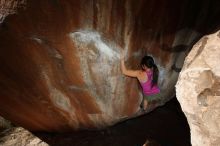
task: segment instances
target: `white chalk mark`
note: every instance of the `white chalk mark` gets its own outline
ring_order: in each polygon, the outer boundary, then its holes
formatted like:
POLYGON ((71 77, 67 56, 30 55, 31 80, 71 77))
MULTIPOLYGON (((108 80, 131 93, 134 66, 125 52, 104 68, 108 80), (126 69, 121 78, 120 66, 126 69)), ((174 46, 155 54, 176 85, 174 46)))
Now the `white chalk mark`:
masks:
POLYGON ((118 58, 120 57, 119 53, 114 50, 113 48, 116 48, 106 44, 102 39, 99 33, 92 31, 76 31, 78 32, 74 32, 70 34, 70 37, 77 40, 79 42, 88 44, 90 43, 94 43, 95 47, 97 47, 98 50, 102 53, 106 55, 110 58, 118 58))
POLYGON ((43 42, 43 40, 39 38, 35 37, 33 37, 29 38, 35 41, 40 44, 44 43, 43 42))

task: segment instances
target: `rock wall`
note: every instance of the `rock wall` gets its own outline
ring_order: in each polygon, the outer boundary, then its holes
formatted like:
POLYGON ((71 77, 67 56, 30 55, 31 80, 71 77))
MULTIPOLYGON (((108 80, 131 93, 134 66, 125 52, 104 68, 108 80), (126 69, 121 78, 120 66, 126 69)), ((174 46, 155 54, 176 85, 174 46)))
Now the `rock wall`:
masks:
POLYGON ((7 129, 12 127, 12 126, 11 122, 7 120, 0 116, 0 131, 7 129))
POLYGON ((219 114, 220 106, 220 69, 219 65, 220 61, 220 31, 213 34, 205 36, 197 43, 194 46, 187 57, 184 63, 183 69, 180 74, 176 87, 177 97, 181 105, 182 109, 186 116, 191 130, 191 138, 192 146, 218 146, 220 143, 220 112, 219 114))
POLYGON ((26 2, 26 0, 16 0, 18 1, 12 0, 0 0, 0 23, 2 23, 7 16, 11 14, 15 14, 19 8, 25 8, 26 2))
POLYGON ((10 13, 7 3, 11 2, 10 8, 14 8, 13 4, 19 1, 1 1, 1 9, 5 9, 9 11, 3 14, 5 19, 0 25, 0 115, 19 125, 33 131, 58 131, 75 130, 81 128, 98 128, 113 124, 122 118, 132 116, 139 108, 142 97, 137 80, 122 76, 119 66, 119 59, 120 51, 119 46, 127 52, 127 59, 126 64, 129 68, 138 69, 141 57, 146 54, 152 55, 158 65, 160 72, 159 85, 163 94, 160 105, 169 100, 175 93, 175 84, 184 59, 186 55, 196 40, 202 35, 219 27, 219 1, 197 1, 184 0, 178 1, 172 0, 146 1, 142 0, 137 2, 132 0, 110 0, 106 1, 98 0, 82 0, 78 1, 68 0, 63 1, 59 0, 28 0, 26 4, 20 8, 16 8, 17 14, 5 16, 10 13))
POLYGON ((11 128, 2 132, 0 132, 0 145, 3 146, 49 146, 49 145, 38 138, 28 131, 20 127, 13 127, 15 128, 11 128))

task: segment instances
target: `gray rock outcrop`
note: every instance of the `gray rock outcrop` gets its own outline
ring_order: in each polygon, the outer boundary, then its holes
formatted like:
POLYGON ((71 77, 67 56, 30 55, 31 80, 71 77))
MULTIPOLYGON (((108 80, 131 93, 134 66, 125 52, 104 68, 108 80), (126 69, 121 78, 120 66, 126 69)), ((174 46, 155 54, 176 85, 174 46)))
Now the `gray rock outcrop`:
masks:
POLYGON ((0 131, 4 130, 5 129, 13 127, 12 126, 11 122, 7 120, 0 116, 0 131))
POLYGON ((26 3, 26 0, 0 0, 0 23, 2 23, 7 16, 11 14, 15 14, 18 9, 20 8, 24 8, 26 3))
POLYGON ((186 58, 176 86, 177 97, 181 105, 182 109, 186 116, 191 130, 191 140, 192 146, 220 146, 220 83, 220 65, 219 67, 220 59, 220 31, 216 32, 216 33, 209 35, 203 37, 199 42, 195 44, 193 48, 186 58))
POLYGON ((38 138, 32 134, 28 131, 23 128, 19 127, 15 127, 17 128, 11 128, 4 131, 0 133, 0 146, 48 146, 48 144, 42 141, 38 138))

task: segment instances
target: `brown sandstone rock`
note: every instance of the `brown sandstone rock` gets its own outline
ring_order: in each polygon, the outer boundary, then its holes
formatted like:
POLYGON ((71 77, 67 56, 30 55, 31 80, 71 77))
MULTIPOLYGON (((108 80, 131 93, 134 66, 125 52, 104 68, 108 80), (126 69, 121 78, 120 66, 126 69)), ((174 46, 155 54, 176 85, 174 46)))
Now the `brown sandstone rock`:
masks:
POLYGON ((191 141, 193 146, 219 146, 220 142, 220 79, 220 65, 219 67, 220 59, 220 31, 210 35, 204 36, 199 42, 195 44, 193 48, 186 58, 184 64, 183 69, 180 74, 176 87, 177 97, 186 116, 188 120, 190 126, 191 132, 191 141))
MULTIPOLYGON (((194 13, 194 9, 191 9, 191 0, 176 1, 176 0, 167 1, 163 0, 158 1, 152 0, 148 1, 118 0, 44 0, 28 0, 24 9, 18 9, 16 14, 7 16, 3 13, 5 19, 0 25, 0 115, 19 125, 33 131, 69 131, 86 128, 99 128, 111 125, 125 117, 130 117, 138 111, 142 97, 138 83, 135 79, 128 78, 121 75, 119 64, 119 55, 121 50, 115 46, 121 46, 127 53, 127 58, 126 65, 133 70, 138 68, 141 57, 146 54, 152 55, 155 59, 160 71, 160 77, 159 84, 163 96, 160 104, 162 104, 171 98, 175 93, 174 87, 185 56, 194 42, 201 34, 206 32, 210 27, 206 25, 206 19, 203 19, 197 23, 193 17, 188 18, 188 13, 194 13), (196 28, 190 27, 196 22, 196 28)), ((220 16, 214 13, 215 7, 213 7, 213 12, 199 11, 193 16, 197 17, 205 13, 208 18, 212 16, 220 16)), ((13 2, 19 2, 10 0, 3 3, 1 9, 8 9, 6 2, 11 2, 10 8, 14 7, 13 2)), ((204 3, 201 8, 205 8, 209 4, 204 3)), ((209 5, 217 6, 214 2, 209 5)), ((211 24, 211 20, 220 20, 218 19, 209 19, 211 24)))

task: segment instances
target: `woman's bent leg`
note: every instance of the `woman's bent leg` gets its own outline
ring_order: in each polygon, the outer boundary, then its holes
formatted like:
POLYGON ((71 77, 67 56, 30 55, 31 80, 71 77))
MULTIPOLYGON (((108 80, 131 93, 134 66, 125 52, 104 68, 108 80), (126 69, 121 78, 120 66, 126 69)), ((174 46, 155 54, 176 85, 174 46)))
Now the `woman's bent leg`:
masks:
POLYGON ((146 110, 148 106, 148 102, 145 98, 144 100, 144 110, 146 110))

